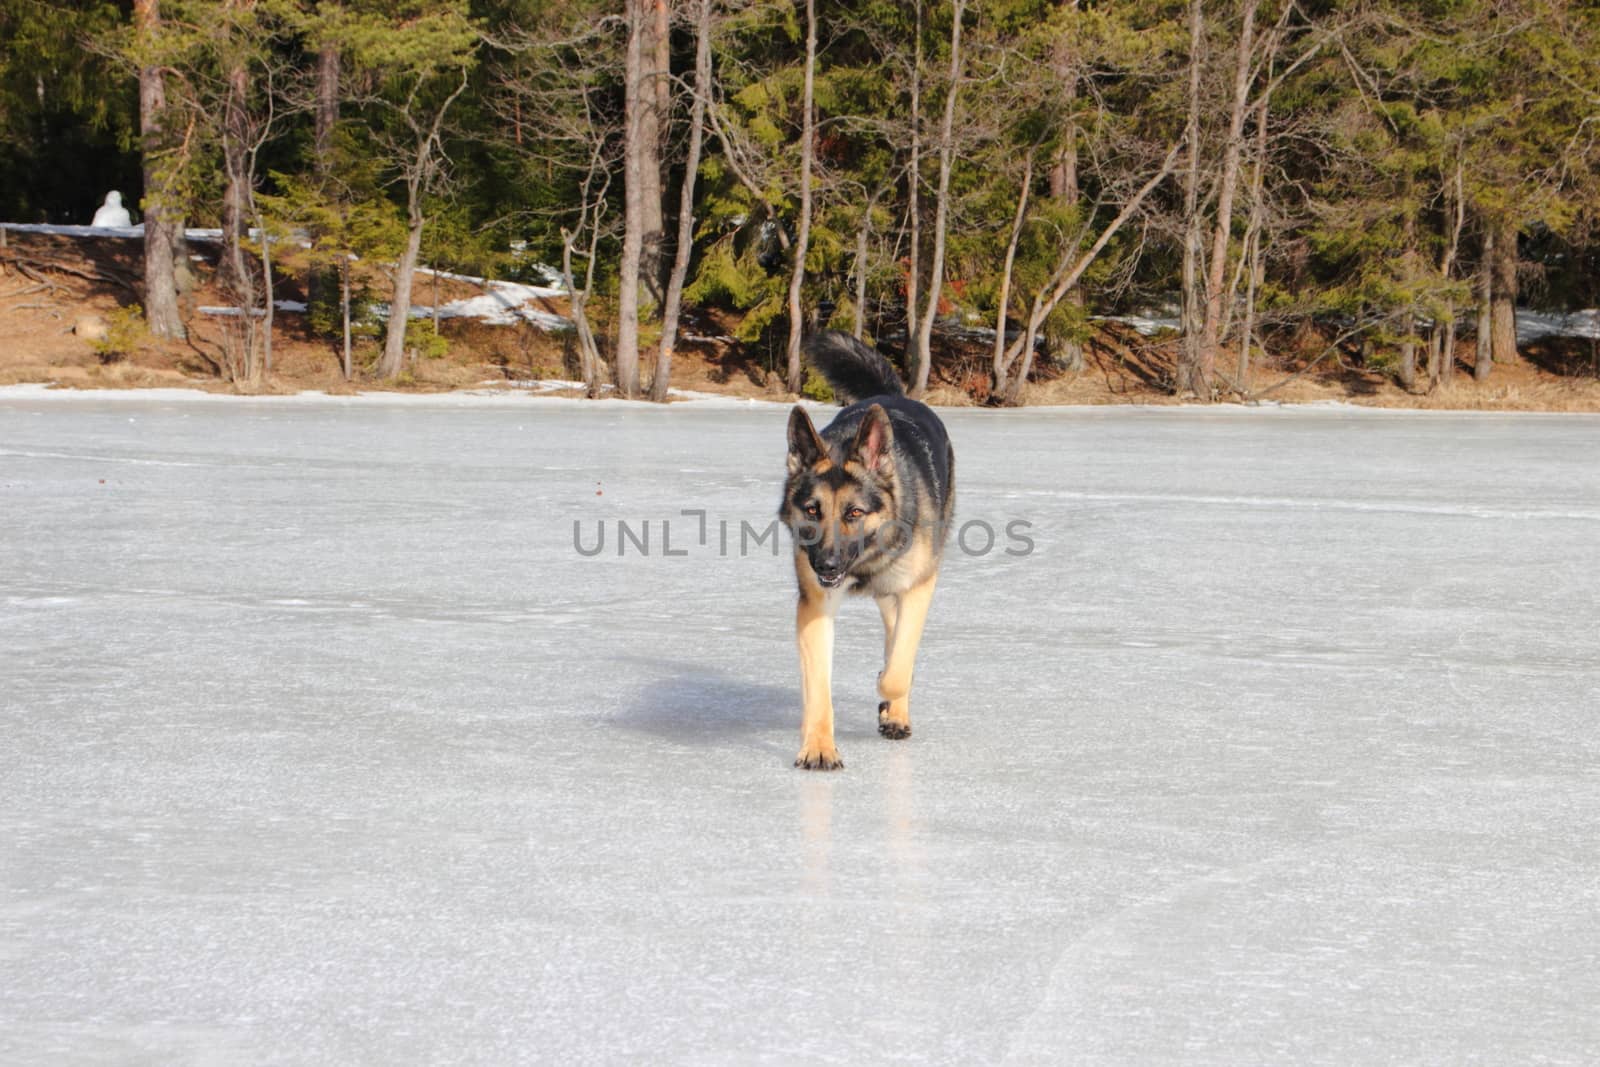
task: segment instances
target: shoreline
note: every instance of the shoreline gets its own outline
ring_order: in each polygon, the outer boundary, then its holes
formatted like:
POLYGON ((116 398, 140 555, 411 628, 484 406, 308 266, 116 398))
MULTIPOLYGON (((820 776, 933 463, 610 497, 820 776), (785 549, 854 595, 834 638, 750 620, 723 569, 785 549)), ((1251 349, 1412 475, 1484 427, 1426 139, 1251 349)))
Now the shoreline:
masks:
MULTIPOLYGON (((440 391, 365 390, 335 393, 318 390, 249 394, 193 387, 87 388, 49 383, 15 383, 0 386, 0 403, 41 400, 64 404, 105 400, 114 403, 261 403, 277 405, 315 405, 459 408, 509 408, 534 403, 579 407, 665 411, 684 406, 698 411, 723 410, 787 409, 798 403, 812 411, 828 412, 840 406, 807 400, 753 398, 674 389, 669 404, 616 397, 589 398, 561 394, 571 382, 510 382, 440 391)), ((941 413, 968 412, 985 417, 1013 418, 1040 415, 1132 412, 1140 414, 1182 413, 1188 416, 1211 415, 1234 417, 1260 413, 1382 416, 1569 417, 1600 419, 1600 412, 1510 408, 1501 410, 1479 407, 1445 408, 1374 405, 1333 398, 1300 402, 1283 401, 1192 403, 1179 402, 1157 403, 1037 404, 1023 407, 995 408, 972 405, 928 405, 941 413)))

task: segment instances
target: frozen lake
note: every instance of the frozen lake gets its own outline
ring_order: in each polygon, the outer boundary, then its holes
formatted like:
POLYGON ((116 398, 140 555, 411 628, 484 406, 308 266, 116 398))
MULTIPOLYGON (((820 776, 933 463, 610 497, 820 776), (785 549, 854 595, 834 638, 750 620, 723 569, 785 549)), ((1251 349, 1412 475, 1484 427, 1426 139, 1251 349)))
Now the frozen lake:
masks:
POLYGON ((880 623, 868 600, 841 613, 835 677, 842 773, 793 771, 800 713, 789 563, 763 547, 739 555, 738 522, 763 528, 776 510, 784 454, 784 408, 591 406, 553 401, 246 400, 0 392, 0 1063, 976 1063, 1595 1062, 1600 1042, 1600 418, 1303 411, 1092 410, 947 414, 958 457, 958 514, 1002 532, 988 556, 951 552, 921 647, 909 742, 880 740, 875 722, 880 623), (651 556, 616 557, 617 520, 651 521, 651 556), (574 550, 573 522, 607 524, 606 552, 588 559, 574 550), (1031 523, 1032 554, 1003 555, 1010 520, 1031 523), (660 556, 661 519, 684 556, 660 556))

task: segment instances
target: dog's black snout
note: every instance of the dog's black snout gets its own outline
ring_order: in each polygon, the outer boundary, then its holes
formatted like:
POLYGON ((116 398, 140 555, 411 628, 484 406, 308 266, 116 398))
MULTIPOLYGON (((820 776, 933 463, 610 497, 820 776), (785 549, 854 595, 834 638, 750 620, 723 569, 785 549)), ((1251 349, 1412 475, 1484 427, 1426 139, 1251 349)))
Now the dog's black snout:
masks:
POLYGON ((835 552, 820 552, 812 556, 811 560, 812 568, 819 580, 826 585, 832 585, 841 579, 845 571, 845 564, 841 555, 835 552))

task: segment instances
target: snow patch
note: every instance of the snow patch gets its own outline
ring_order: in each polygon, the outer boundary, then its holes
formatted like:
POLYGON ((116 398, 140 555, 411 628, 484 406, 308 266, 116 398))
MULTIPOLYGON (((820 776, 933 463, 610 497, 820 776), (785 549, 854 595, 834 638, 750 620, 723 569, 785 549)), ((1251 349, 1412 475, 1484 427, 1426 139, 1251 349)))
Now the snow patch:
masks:
POLYGON ((1163 331, 1177 331, 1182 327, 1179 318, 1153 315, 1132 314, 1134 315, 1092 316, 1091 321, 1121 323, 1131 327, 1142 336, 1153 336, 1163 331))
POLYGON ((565 298, 568 294, 565 286, 560 283, 558 275, 554 275, 550 268, 535 264, 529 268, 551 279, 551 284, 542 286, 499 280, 491 280, 483 277, 466 275, 424 267, 416 267, 417 273, 492 288, 516 289, 530 298, 565 298))
MULTIPOLYGON (((196 310, 201 314, 220 317, 240 317, 245 311, 238 306, 199 306, 196 310)), ((304 313, 307 309, 306 302, 290 299, 274 300, 274 306, 277 310, 292 313, 304 313)), ((248 310, 251 317, 260 318, 265 316, 261 308, 253 308, 248 310)))
POLYGON ((1600 309, 1585 309, 1568 313, 1564 312, 1518 308, 1516 312, 1516 331, 1518 344, 1526 344, 1548 337, 1569 337, 1593 339, 1600 339, 1600 309))
MULTIPOLYGON (((572 328, 572 321, 562 316, 530 306, 530 302, 564 294, 547 288, 508 282, 488 282, 490 291, 474 297, 450 301, 440 306, 437 313, 440 319, 470 318, 492 325, 514 325, 526 321, 542 330, 554 332, 572 328)), ((429 305, 414 305, 410 310, 410 318, 434 318, 434 308, 429 305)), ((387 307, 380 314, 387 316, 387 307)))
MULTIPOLYGON (((108 226, 49 224, 0 223, 0 228, 19 233, 33 233, 73 237, 102 238, 109 237, 133 239, 144 237, 144 224, 125 226, 108 226)), ((219 242, 223 233, 220 228, 185 228, 184 233, 186 239, 205 242, 219 242)), ((249 232, 251 237, 256 236, 257 231, 253 229, 249 232)))

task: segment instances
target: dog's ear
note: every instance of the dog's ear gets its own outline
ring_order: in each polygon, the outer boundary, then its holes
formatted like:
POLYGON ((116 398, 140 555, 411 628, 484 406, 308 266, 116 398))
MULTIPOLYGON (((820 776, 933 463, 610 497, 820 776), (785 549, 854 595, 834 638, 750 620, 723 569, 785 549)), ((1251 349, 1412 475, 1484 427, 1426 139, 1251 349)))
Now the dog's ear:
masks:
POLYGON ((802 406, 797 405, 792 409, 788 425, 788 470, 792 474, 813 465, 827 456, 827 449, 818 434, 809 416, 802 406))
POLYGON ((889 478, 893 472, 893 461, 892 457, 893 435, 890 419, 882 406, 875 404, 868 408, 860 424, 850 455, 869 471, 882 478, 889 478))

